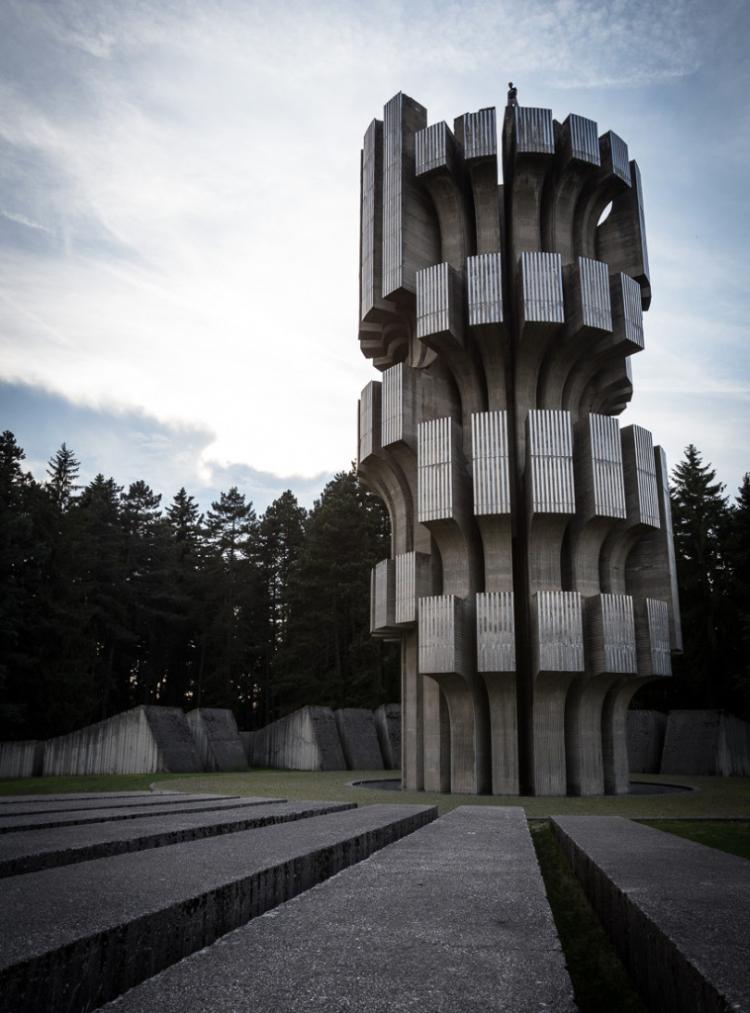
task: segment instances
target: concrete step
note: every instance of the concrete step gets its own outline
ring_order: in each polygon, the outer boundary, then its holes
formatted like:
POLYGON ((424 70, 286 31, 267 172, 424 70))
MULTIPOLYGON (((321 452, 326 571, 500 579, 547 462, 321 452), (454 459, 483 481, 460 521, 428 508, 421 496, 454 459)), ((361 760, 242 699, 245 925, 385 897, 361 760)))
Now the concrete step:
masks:
POLYGON ((750 863, 746 860, 619 817, 558 817, 552 819, 554 832, 621 957, 650 1006, 661 1013, 701 1013, 719 1011, 750 1011, 750 863))
POLYGON ((157 806, 163 807, 178 804, 184 801, 202 801, 233 798, 237 795, 197 794, 173 794, 160 796, 149 793, 138 797, 122 797, 102 796, 95 798, 84 798, 69 800, 61 798, 37 803, 20 802, 6 804, 0 813, 3 818, 12 816, 88 810, 157 806))
POLYGON ((138 986, 107 1007, 113 1013, 237 1013, 251 1010, 255 1013, 394 1013, 420 1011, 427 1013, 528 1013, 543 1010, 565 1013, 577 1009, 522 808, 467 806, 458 809, 350 869, 138 986))
POLYGON ((436 809, 427 806, 375 805, 274 826, 240 832, 11 877, 3 880, 3 902, 0 906, 0 1010, 18 1013, 76 1013, 96 1007, 253 918, 419 827, 436 816, 436 809))
POLYGON ((117 808, 76 809, 66 812, 61 811, 50 813, 10 816, 0 815, 0 835, 22 831, 114 821, 120 821, 152 816, 157 817, 181 812, 214 811, 241 806, 267 804, 287 800, 262 797, 183 796, 181 801, 164 806, 154 805, 117 808))
POLYGON ((162 791, 158 792, 147 790, 142 791, 116 792, 53 793, 46 793, 19 795, 10 795, 0 796, 0 806, 21 803, 44 803, 60 801, 70 801, 100 799, 145 798, 151 798, 157 795, 174 795, 180 793, 162 791))
POLYGON ((236 806, 222 810, 155 814, 138 819, 59 827, 0 835, 0 877, 13 876, 48 868, 157 847, 305 818, 355 808, 355 803, 298 802, 294 803, 255 804, 243 807, 236 806))

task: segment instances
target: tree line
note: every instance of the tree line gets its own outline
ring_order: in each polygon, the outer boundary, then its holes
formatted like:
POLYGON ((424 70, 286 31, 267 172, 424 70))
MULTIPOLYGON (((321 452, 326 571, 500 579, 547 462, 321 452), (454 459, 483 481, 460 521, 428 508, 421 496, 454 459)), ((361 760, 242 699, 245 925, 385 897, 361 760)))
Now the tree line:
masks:
POLYGON ((141 480, 125 488, 100 474, 82 488, 77 482, 80 464, 64 443, 49 463, 46 482, 38 482, 23 468, 24 454, 10 431, 0 436, 0 739, 45 738, 75 729, 138 704, 231 707, 241 728, 255 728, 304 704, 371 707, 400 698, 397 650, 369 637, 369 572, 374 563, 389 555, 389 525, 382 503, 359 485, 353 470, 335 475, 308 512, 289 490, 277 498, 260 517, 236 486, 223 493, 205 514, 183 487, 163 509, 160 496, 141 480))
MULTIPOLYGON (((287 490, 259 516, 236 486, 222 493, 205 514, 183 487, 167 506, 143 480, 124 488, 100 474, 84 487, 78 484, 79 463, 64 443, 49 463, 46 481, 38 482, 23 468, 24 454, 10 431, 0 436, 0 739, 44 738, 63 733, 144 702, 183 707, 222 706, 233 708, 241 727, 252 729, 306 704, 371 707, 400 699, 398 649, 369 637, 369 573, 375 562, 389 555, 389 524, 382 503, 360 486, 353 470, 335 475, 309 512, 287 490)), ((750 476, 746 476, 733 503, 692 444, 673 472, 671 494, 685 650, 674 662, 675 678, 646 685, 636 697, 636 706, 723 707, 750 720, 750 476)))

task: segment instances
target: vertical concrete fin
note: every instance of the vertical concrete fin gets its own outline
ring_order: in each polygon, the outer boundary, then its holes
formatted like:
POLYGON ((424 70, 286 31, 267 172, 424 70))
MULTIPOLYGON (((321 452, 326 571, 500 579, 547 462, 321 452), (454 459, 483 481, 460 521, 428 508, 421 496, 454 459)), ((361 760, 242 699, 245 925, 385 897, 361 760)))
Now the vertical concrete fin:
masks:
POLYGON ((478 672, 515 672, 516 668, 515 639, 514 592, 489 592, 476 595, 476 624, 478 672))

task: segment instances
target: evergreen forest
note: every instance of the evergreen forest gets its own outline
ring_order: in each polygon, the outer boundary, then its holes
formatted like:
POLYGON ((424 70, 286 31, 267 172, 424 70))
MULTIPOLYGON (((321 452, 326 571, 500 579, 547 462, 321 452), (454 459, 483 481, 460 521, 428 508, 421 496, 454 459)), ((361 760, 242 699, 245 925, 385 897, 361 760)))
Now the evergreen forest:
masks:
MULTIPOLYGON (((236 486, 222 493, 205 514, 183 487, 168 505, 142 480, 124 488, 100 474, 84 487, 78 483, 80 464, 65 443, 49 462, 46 481, 38 482, 24 468, 24 451, 7 430, 0 438, 0 740, 51 738, 139 704, 231 707, 241 728, 253 729, 306 704, 371 707, 400 699, 398 647, 369 636, 369 574, 374 563, 389 555, 389 523, 381 502, 361 487, 353 469, 333 476, 310 511, 300 506, 291 491, 284 492, 259 516, 236 486)), ((737 496, 731 501, 710 467, 692 445, 672 473, 672 501, 685 650, 674 662, 675 678, 644 686, 634 700, 636 707, 721 707, 750 720, 750 476, 746 475, 737 496)))

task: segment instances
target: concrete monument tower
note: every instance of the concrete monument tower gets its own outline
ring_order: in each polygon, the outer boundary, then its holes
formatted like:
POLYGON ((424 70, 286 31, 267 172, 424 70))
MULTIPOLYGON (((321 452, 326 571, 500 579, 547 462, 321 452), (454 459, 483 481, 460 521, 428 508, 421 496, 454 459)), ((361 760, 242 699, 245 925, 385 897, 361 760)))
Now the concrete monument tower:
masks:
POLYGON ((502 185, 498 185, 498 134, 494 107, 428 126, 426 108, 402 93, 393 97, 365 132, 361 169, 360 347, 383 375, 366 386, 359 401, 358 467, 364 482, 386 502, 392 525, 392 556, 374 567, 371 584, 372 635, 402 642, 402 770, 405 788, 435 791, 556 794, 621 793, 629 787, 624 717, 631 697, 643 681, 671 674, 670 652, 681 644, 665 455, 645 428, 616 421, 633 394, 629 358, 644 347, 642 312, 651 299, 640 174, 623 140, 610 131, 599 137, 597 123, 572 114, 559 124, 548 109, 523 107, 512 90, 502 126, 502 185))

